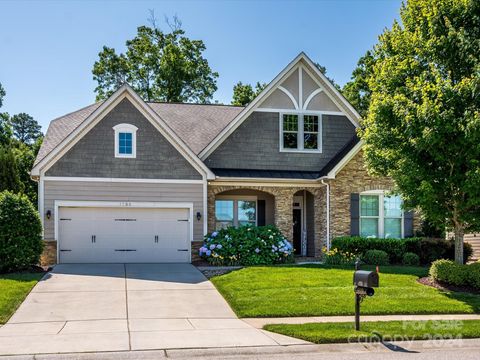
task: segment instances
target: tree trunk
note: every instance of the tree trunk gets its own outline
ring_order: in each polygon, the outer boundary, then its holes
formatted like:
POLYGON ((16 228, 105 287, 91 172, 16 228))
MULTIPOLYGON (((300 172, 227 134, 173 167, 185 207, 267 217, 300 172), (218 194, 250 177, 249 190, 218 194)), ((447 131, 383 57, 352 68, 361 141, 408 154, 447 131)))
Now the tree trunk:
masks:
POLYGON ((463 264, 463 253, 464 231, 464 225, 457 222, 455 224, 454 230, 455 252, 455 259, 456 263, 461 264, 463 264))

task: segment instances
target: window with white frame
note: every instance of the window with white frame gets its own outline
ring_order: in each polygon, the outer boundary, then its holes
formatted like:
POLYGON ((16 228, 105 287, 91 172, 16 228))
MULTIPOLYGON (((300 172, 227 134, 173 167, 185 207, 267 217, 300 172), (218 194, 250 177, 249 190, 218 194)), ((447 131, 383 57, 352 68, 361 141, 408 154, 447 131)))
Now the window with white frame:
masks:
POLYGON ((115 157, 120 158, 136 158, 136 133, 138 128, 133 125, 129 124, 119 124, 113 127, 114 131, 115 141, 115 157))
POLYGON ((281 134, 281 151, 313 151, 317 152, 321 151, 321 120, 319 114, 281 114, 281 124, 280 128, 281 134))
POLYGON ((256 197, 235 197, 232 196, 228 197, 217 197, 215 204, 215 209, 216 229, 225 228, 231 226, 256 225, 257 217, 257 201, 256 197))
POLYGON ((403 218, 402 201, 400 196, 392 195, 386 195, 382 192, 375 192, 371 193, 367 192, 360 194, 360 236, 365 237, 392 238, 403 238, 403 218))

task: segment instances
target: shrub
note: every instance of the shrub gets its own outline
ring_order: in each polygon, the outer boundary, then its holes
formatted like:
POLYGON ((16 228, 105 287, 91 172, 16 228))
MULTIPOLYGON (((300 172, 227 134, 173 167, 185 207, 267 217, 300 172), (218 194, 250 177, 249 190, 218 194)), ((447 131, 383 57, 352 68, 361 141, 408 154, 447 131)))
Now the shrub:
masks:
POLYGON ((230 227, 209 233, 205 236, 204 243, 199 252, 200 256, 213 265, 250 265, 271 264, 289 262, 293 262, 293 247, 284 237, 278 229, 274 225, 264 226, 248 226, 230 227))
POLYGON ((476 289, 480 289, 480 261, 475 263, 468 265, 469 271, 469 282, 472 287, 476 289))
POLYGON ((330 250, 328 251, 325 247, 323 250, 324 254, 324 258, 323 259, 325 264, 330 265, 354 265, 357 257, 354 254, 346 252, 345 253, 340 251, 336 248, 330 250))
POLYGON ((402 264, 404 265, 411 266, 418 266, 420 263, 420 258, 417 254, 409 252, 406 252, 403 256, 402 260, 402 264))
POLYGON ((332 243, 332 248, 338 248, 340 251, 352 253, 361 257, 363 255, 369 250, 380 250, 386 252, 388 255, 390 260, 395 263, 401 263, 403 255, 406 251, 406 243, 400 239, 363 238, 365 237, 351 236, 353 237, 339 237, 334 239, 332 243))
POLYGON ((388 265, 390 262, 388 253, 382 250, 368 250, 363 254, 362 259, 366 264, 375 265, 388 265))
MULTIPOLYGON (((455 260, 455 250, 454 241, 450 240, 435 238, 413 238, 411 239, 406 239, 407 249, 408 252, 414 252, 420 256, 420 262, 423 264, 429 264, 436 260, 443 259, 455 260), (414 241, 408 241, 410 240, 416 240, 414 241)), ((464 243, 464 262, 466 263, 473 253, 472 245, 468 243, 464 243)))
POLYGON ((434 262, 431 267, 429 273, 432 278, 438 281, 457 286, 468 286, 480 290, 480 264, 476 263, 467 265, 460 265, 451 260, 440 259, 434 262))
MULTIPOLYGON (((335 238, 332 243, 332 249, 337 248, 340 252, 344 252, 352 253, 358 256, 362 256, 367 250, 381 250, 387 253, 392 263, 402 263, 404 254, 408 252, 418 254, 421 264, 429 264, 434 261, 440 259, 454 259, 454 242, 450 240, 430 238, 418 238, 392 239, 366 238, 355 236, 348 236, 335 238)), ((464 242, 464 260, 466 262, 473 252, 471 245, 464 242)))
POLYGON ((4 190, 0 195, 0 272, 21 270, 38 263, 41 254, 43 249, 43 244, 41 236, 42 230, 41 222, 38 214, 31 203, 25 195, 18 195, 4 190))

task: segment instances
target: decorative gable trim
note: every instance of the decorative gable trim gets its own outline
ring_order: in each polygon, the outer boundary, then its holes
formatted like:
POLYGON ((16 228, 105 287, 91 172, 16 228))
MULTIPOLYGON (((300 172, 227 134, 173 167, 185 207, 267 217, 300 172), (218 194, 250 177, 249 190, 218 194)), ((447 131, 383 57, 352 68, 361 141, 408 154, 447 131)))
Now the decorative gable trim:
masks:
MULTIPOLYGON (((200 159, 204 160, 243 123, 253 111, 273 111, 278 112, 278 109, 259 108, 260 104, 270 96, 274 91, 278 89, 287 95, 290 99, 295 108, 295 111, 303 111, 314 96, 323 91, 335 104, 343 112, 335 113, 345 115, 352 123, 357 128, 360 122, 360 115, 320 71, 308 56, 303 51, 279 73, 269 84, 243 111, 238 114, 236 118, 217 135, 199 154, 200 159), (316 83, 319 87, 317 94, 310 97, 305 102, 305 107, 303 100, 302 71, 309 75, 316 83), (294 71, 299 71, 299 98, 297 102, 292 94, 280 84, 289 77, 294 71)), ((287 111, 285 109, 280 111, 287 111)))
POLYGON ((96 125, 114 108, 124 99, 129 100, 135 107, 165 138, 205 179, 214 179, 215 175, 186 145, 168 126, 135 92, 129 85, 124 84, 90 115, 55 148, 37 164, 34 167, 31 172, 31 176, 43 176, 48 169, 52 166, 85 135, 96 125))

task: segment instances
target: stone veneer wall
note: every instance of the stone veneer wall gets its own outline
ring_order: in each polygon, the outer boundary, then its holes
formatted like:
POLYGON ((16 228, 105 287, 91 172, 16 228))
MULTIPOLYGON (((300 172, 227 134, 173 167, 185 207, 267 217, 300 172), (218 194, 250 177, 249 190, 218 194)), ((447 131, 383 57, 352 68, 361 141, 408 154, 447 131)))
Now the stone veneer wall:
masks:
POLYGON ((326 207, 326 196, 325 187, 300 187, 264 186, 247 186, 221 185, 209 184, 208 189, 208 232, 213 231, 215 226, 215 196, 225 191, 240 189, 249 189, 261 191, 271 194, 275 197, 274 212, 275 224, 282 232, 287 239, 292 241, 293 237, 293 197, 296 192, 306 190, 313 194, 314 200, 315 218, 315 222, 314 226, 315 232, 314 240, 315 244, 315 256, 320 256, 322 247, 324 246, 326 238, 326 219, 325 215, 326 207))
MULTIPOLYGON (((370 190, 393 190, 394 183, 391 178, 383 177, 376 177, 369 175, 364 164, 363 151, 359 151, 349 162, 336 176, 335 180, 330 180, 330 239, 340 236, 346 236, 350 235, 350 193, 359 193, 370 190)), ((414 233, 419 229, 420 223, 418 214, 414 214, 414 233)))
POLYGON ((191 243, 191 261, 193 262, 201 260, 201 258, 199 255, 199 250, 202 245, 203 245, 203 241, 194 241, 192 242, 191 243))
POLYGON ((48 266, 53 265, 57 263, 57 242, 53 240, 45 240, 44 243, 44 249, 42 254, 40 258, 40 265, 43 266, 48 266))

